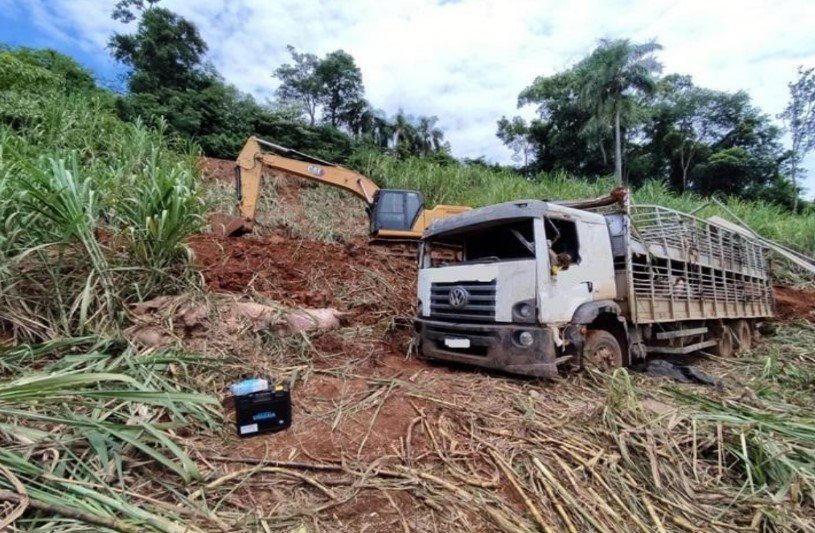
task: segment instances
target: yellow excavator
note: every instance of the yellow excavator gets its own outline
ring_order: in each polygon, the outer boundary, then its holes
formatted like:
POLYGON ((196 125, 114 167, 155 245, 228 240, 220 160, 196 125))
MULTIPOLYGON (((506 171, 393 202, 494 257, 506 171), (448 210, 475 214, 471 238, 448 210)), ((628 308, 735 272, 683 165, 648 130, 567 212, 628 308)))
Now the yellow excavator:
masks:
POLYGON ((365 202, 370 222, 369 234, 373 239, 394 240, 419 240, 426 228, 435 220, 455 215, 472 209, 465 206, 438 205, 431 209, 425 209, 423 193, 413 190, 381 189, 368 177, 339 165, 254 137, 249 138, 238 156, 235 171, 236 188, 241 216, 221 223, 213 230, 228 236, 252 231, 258 200, 260 195, 264 168, 280 173, 334 186, 352 193, 365 202))

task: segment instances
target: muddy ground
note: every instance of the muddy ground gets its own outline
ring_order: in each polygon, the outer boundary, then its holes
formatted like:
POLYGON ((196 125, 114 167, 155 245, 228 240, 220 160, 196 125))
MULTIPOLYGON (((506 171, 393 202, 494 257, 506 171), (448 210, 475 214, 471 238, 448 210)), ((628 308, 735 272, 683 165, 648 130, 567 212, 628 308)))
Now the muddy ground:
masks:
MULTIPOLYGON (((550 383, 417 360, 410 347, 416 271, 413 259, 370 244, 358 235, 335 244, 293 236, 292 227, 279 227, 259 236, 226 239, 203 233, 189 242, 209 291, 296 307, 335 307, 347 314, 343 328, 307 336, 281 337, 252 333, 230 339, 201 337, 192 345, 217 361, 217 372, 205 375, 205 386, 225 399, 227 417, 232 417, 226 393, 228 383, 244 375, 271 375, 291 385, 294 405, 293 426, 285 432, 240 440, 229 425, 215 438, 191 438, 195 457, 211 467, 206 497, 234 517, 226 529, 320 531, 406 531, 713 530, 753 529, 768 525, 768 514, 785 529, 811 522, 813 507, 792 500, 737 496, 744 474, 721 467, 727 455, 727 437, 713 427, 696 426, 662 388, 665 380, 636 376, 622 378, 622 385, 596 373, 569 375, 550 383), (231 483, 217 483, 225 475, 231 483)), ((697 364, 725 381, 719 392, 696 385, 682 385, 690 392, 740 398, 753 378, 753 364, 702 359, 697 364)), ((813 319, 815 295, 777 288, 780 317, 813 319)), ((297 194, 287 194, 288 201, 297 202, 297 194)))
MULTIPOLYGON (((227 351, 236 372, 271 374, 293 384, 294 426, 281 434, 241 440, 229 429, 220 443, 215 444, 212 454, 251 460, 299 462, 338 465, 348 462, 361 465, 404 466, 434 453, 423 424, 435 426, 443 410, 434 402, 468 401, 467 395, 477 392, 457 384, 457 374, 469 382, 474 376, 461 370, 430 366, 408 356, 411 333, 409 321, 414 306, 415 266, 412 258, 392 254, 386 249, 360 242, 336 244, 287 239, 283 236, 249 237, 226 239, 201 234, 190 241, 209 290, 265 298, 293 307, 335 307, 346 313, 346 327, 303 339, 282 339, 227 351)), ((334 486, 347 485, 347 497, 308 522, 313 529, 353 531, 399 531, 403 519, 417 530, 432 529, 432 509, 403 490, 384 490, 362 486, 355 490, 347 474, 335 475, 334 486)), ((280 509, 292 516, 309 497, 299 494, 301 487, 273 488, 278 482, 265 481, 261 490, 239 491, 236 497, 264 509, 280 509)), ((481 530, 488 530, 475 513, 470 519, 481 530)), ((446 521, 438 518, 439 527, 446 521)))

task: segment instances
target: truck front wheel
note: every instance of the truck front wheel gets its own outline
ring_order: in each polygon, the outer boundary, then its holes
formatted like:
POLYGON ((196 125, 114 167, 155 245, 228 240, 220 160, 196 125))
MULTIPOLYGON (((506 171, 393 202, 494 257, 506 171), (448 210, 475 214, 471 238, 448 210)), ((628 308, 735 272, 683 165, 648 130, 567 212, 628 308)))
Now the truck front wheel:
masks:
POLYGON ((586 364, 605 371, 622 366, 623 362, 622 350, 615 336, 604 330, 589 330, 586 335, 586 339, 584 347, 583 356, 586 364))

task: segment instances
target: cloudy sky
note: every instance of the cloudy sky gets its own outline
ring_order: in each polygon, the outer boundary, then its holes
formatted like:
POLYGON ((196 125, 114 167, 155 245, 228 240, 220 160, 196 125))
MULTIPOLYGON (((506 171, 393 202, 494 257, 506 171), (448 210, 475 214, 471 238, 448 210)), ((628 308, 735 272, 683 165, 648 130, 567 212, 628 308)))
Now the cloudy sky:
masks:
MULTIPOLYGON (((352 54, 361 67, 369 101, 390 114, 401 108, 410 113, 438 115, 456 156, 486 156, 494 161, 509 162, 509 153, 495 137, 495 122, 502 115, 531 115, 532 109, 516 110, 517 94, 538 75, 552 73, 570 66, 592 49, 600 38, 628 37, 636 41, 655 39, 666 48, 659 54, 667 72, 690 73, 698 84, 721 90, 747 90, 761 109, 774 117, 787 102, 787 83, 793 79, 797 65, 815 66, 815 0, 738 1, 696 0, 571 1, 553 0, 336 0, 162 0, 161 4, 195 22, 210 47, 210 59, 228 81, 264 100, 272 95, 277 82, 270 75, 279 64, 288 60, 286 44, 321 55, 341 47, 352 54)), ((107 56, 105 45, 112 31, 128 31, 128 27, 109 19, 114 0, 0 0, 0 41, 31 46, 50 46, 75 56, 104 79, 113 80, 121 71, 107 56)), ((807 159, 809 194, 815 193, 815 156, 807 159)))

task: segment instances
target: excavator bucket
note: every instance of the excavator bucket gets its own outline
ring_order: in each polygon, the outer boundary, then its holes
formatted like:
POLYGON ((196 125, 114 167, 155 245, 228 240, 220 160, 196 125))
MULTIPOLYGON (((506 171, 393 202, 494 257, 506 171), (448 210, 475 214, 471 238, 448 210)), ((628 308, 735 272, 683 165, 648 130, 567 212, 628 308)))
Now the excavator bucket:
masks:
POLYGON ((222 213, 215 213, 209 216, 209 222, 212 232, 217 235, 223 237, 233 237, 242 235, 247 233, 251 233, 253 229, 253 224, 251 220, 241 216, 233 216, 222 213))
POLYGON ((239 203, 240 215, 236 216, 220 213, 210 214, 209 221, 212 233, 223 237, 236 237, 253 231, 253 216, 261 179, 260 165, 254 165, 254 156, 261 149, 252 136, 239 156, 238 164, 235 168, 235 178, 236 196, 239 203), (242 161, 246 165, 250 165, 250 170, 246 173, 247 183, 242 183, 242 174, 239 166, 242 161), (243 202, 244 186, 250 190, 249 202, 243 202))

